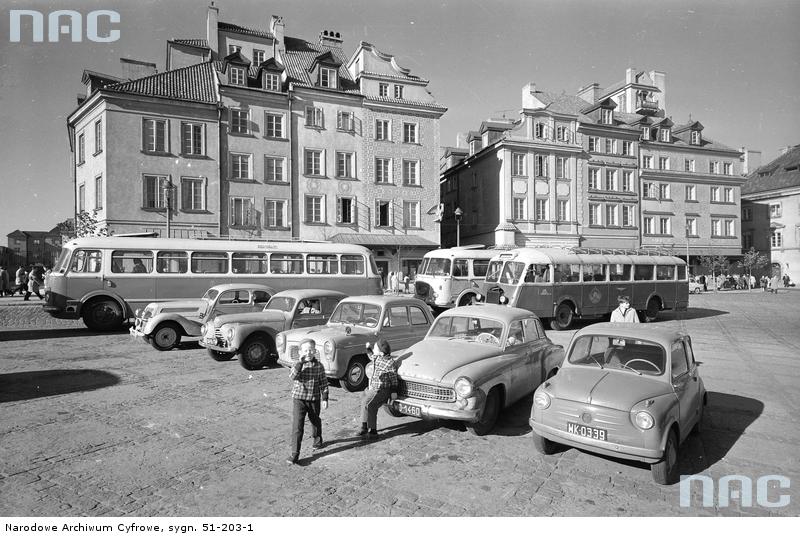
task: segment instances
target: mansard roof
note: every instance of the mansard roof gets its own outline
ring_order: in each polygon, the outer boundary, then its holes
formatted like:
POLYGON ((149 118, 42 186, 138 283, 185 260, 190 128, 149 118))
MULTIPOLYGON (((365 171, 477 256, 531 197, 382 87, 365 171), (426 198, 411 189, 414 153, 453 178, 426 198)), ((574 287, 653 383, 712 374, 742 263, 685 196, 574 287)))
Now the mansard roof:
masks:
POLYGON ((763 166, 759 167, 756 171, 749 175, 741 190, 742 195, 773 191, 788 188, 800 187, 800 145, 795 145, 784 154, 763 166))
POLYGON ((571 95, 564 92, 560 93, 537 90, 531 94, 544 105, 546 110, 556 113, 580 116, 583 110, 586 106, 586 101, 574 95, 571 95))
POLYGON ((311 77, 310 71, 318 58, 329 53, 338 66, 338 75, 341 83, 338 89, 345 90, 356 90, 357 88, 348 70, 345 66, 345 59, 340 48, 326 45, 316 44, 298 38, 286 37, 284 41, 285 45, 285 53, 281 55, 286 69, 289 81, 301 86, 316 87, 311 77))
POLYGON ((135 94, 211 104, 217 103, 213 69, 211 63, 207 62, 193 65, 107 86, 105 90, 121 93, 135 94))

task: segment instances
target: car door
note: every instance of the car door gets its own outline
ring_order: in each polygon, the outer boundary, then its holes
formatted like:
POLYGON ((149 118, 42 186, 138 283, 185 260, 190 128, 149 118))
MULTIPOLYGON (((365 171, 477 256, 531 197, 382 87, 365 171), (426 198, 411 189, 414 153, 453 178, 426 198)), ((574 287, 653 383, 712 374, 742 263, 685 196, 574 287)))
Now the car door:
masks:
POLYGON ((692 380, 690 391, 691 391, 691 402, 693 413, 692 421, 698 420, 702 412, 703 398, 703 386, 699 374, 699 367, 694 358, 692 345, 690 337, 687 335, 683 342, 687 358, 689 369, 689 374, 692 380))
POLYGON ((424 311, 419 306, 411 305, 408 308, 410 325, 409 328, 412 340, 409 346, 422 340, 426 335, 430 327, 430 322, 424 311))
POLYGON ((531 370, 529 374, 530 382, 530 389, 535 390, 544 380, 550 365, 546 363, 551 349, 551 344, 547 338, 543 327, 538 318, 530 317, 523 320, 523 325, 525 333, 529 343, 528 352, 530 358, 529 363, 531 370))
POLYGON ((525 330, 522 320, 516 320, 511 322, 504 352, 504 361, 508 361, 510 366, 508 370, 508 384, 506 388, 506 403, 510 404, 523 396, 530 391, 531 379, 533 373, 535 358, 531 340, 525 330))
POLYGON ((670 372, 673 388, 678 399, 679 409, 680 429, 684 437, 688 434, 697 412, 696 402, 698 398, 699 384, 696 369, 690 370, 684 340, 680 339, 673 342, 670 348, 670 372))
POLYGON ((381 334, 390 344, 393 351, 406 348, 416 342, 412 331, 408 313, 408 309, 406 305, 389 305, 386 309, 382 323, 381 334))

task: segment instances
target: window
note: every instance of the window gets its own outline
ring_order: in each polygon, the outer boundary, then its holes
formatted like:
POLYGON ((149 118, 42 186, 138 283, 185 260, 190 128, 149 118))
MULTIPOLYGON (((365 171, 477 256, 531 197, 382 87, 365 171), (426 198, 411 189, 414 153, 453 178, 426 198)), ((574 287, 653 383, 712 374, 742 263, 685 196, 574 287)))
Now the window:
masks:
POLYGON ((780 203, 771 203, 769 206, 769 212, 770 218, 780 218, 782 215, 782 207, 780 203))
POLYGON ((545 221, 549 220, 549 214, 548 199, 538 198, 535 201, 535 219, 538 221, 545 221))
POLYGON ((165 187, 168 183, 168 176, 148 175, 143 175, 143 197, 142 208, 162 208, 166 207, 165 191, 165 187))
MULTIPOLYGON (((363 256, 359 255, 341 255, 341 270, 342 274, 364 274, 365 270, 365 265, 363 256)), ((334 309, 332 306, 330 310, 334 309)), ((412 323, 413 321, 413 314, 412 316, 412 323)))
POLYGON ((710 187, 710 197, 712 202, 719 202, 721 201, 720 194, 720 187, 719 187, 714 186, 710 187))
POLYGON ((671 221, 670 217, 665 217, 661 216, 663 217, 659 217, 659 234, 663 235, 667 235, 671 234, 671 221))
POLYGON ((319 176, 323 175, 322 162, 322 150, 306 149, 304 153, 304 166, 305 164, 304 173, 306 175, 314 175, 319 176))
POLYGON ((287 204, 286 200, 265 199, 265 227, 276 227, 278 228, 287 227, 287 219, 286 214, 287 204))
POLYGON ((114 273, 150 273, 153 269, 153 255, 152 251, 123 250, 116 250, 112 252, 111 263, 111 271, 114 273))
MULTIPOLYGON (((308 254, 306 259, 307 263, 307 273, 312 274, 339 274, 339 263, 337 255, 333 254, 308 254)), ((321 311, 319 301, 309 300, 307 298, 306 302, 310 308, 321 311)))
POLYGON ((394 98, 397 99, 403 99, 404 97, 404 86, 400 85, 394 85, 394 98))
POLYGON ((567 168, 566 170, 567 158, 565 157, 556 157, 556 179, 562 179, 567 177, 567 168))
POLYGON ((625 227, 631 227, 635 225, 635 211, 635 207, 631 205, 622 205, 622 225, 625 227))
POLYGON ((324 223, 323 196, 313 196, 305 195, 305 221, 308 223, 324 223))
POLYGON ((230 67, 229 83, 232 85, 241 86, 245 86, 245 72, 244 68, 238 67, 230 67))
POLYGON ((77 164, 80 165, 85 162, 85 137, 84 133, 79 133, 77 140, 77 164))
POLYGON ((599 171, 597 168, 589 168, 589 172, 588 187, 591 190, 596 190, 600 188, 599 171))
POLYGON ((686 217, 686 236, 697 236, 697 221, 696 217, 686 217))
POLYGON ((167 147, 166 141, 167 139, 167 124, 165 120, 143 119, 143 150, 153 152, 167 152, 167 147))
POLYGON ((536 122, 534 125, 534 134, 535 138, 545 138, 545 124, 541 122, 536 122))
POLYGON ((745 221, 751 221, 752 219, 752 208, 750 207, 742 207, 742 220, 745 221))
POLYGON ((743 249, 748 250, 754 246, 753 241, 753 235, 752 231, 742 232, 743 249))
POLYGON ((641 139, 644 140, 650 140, 650 128, 648 127, 643 127, 641 133, 641 139))
POLYGON ((403 201, 404 228, 420 228, 420 202, 416 201, 403 201))
POLYGON ((305 110, 305 124, 307 127, 324 128, 323 110, 319 107, 307 106, 305 110))
POLYGON ((617 170, 606 170, 605 179, 605 190, 610 191, 615 191, 618 189, 617 174, 617 170))
POLYGON ((525 154, 519 153, 512 153, 512 176, 526 176, 525 161, 525 154))
POLYGON ((200 211, 205 210, 205 182, 203 178, 181 177, 181 208, 185 211, 200 211))
POLYGON ((723 163, 723 174, 728 175, 733 175, 733 172, 732 163, 726 162, 727 163, 723 163))
POLYGON ((389 91, 389 84, 385 83, 379 83, 379 97, 388 97, 389 91))
POLYGON ((670 185, 665 183, 661 183, 660 185, 659 183, 659 199, 663 200, 667 200, 671 199, 670 192, 670 185))
POLYGON ((618 219, 619 209, 617 204, 607 204, 606 207, 606 226, 618 226, 619 224, 618 219))
POLYGON ((277 92, 281 91, 281 84, 280 75, 277 73, 268 72, 264 72, 263 79, 264 85, 264 89, 268 91, 277 92))
POLYGON ((356 224, 355 199, 350 197, 341 197, 337 199, 337 223, 350 225, 351 224, 356 224))
POLYGON ((235 180, 247 180, 252 178, 251 173, 251 159, 252 155, 240 153, 230 153, 231 171, 230 179, 235 180))
POLYGON ((694 172, 696 167, 695 164, 695 160, 693 159, 685 159, 684 164, 684 170, 688 172, 694 172))
POLYGON ((376 200, 375 221, 375 225, 378 227, 387 227, 391 226, 391 202, 383 200, 376 200))
POLYGON ((214 274, 224 274, 228 272, 228 266, 229 262, 227 252, 195 252, 191 254, 191 273, 214 274))
POLYGON ((513 197, 513 218, 516 220, 527 220, 527 197, 513 197))
POLYGON ((606 124, 613 124, 613 110, 609 109, 601 109, 601 123, 606 124))
POLYGON ((103 209, 103 181, 102 176, 95 177, 95 209, 103 209))
POLYGON ((230 44, 228 46, 228 55, 233 54, 237 52, 240 52, 242 48, 240 45, 236 45, 230 44))
POLYGON ((633 171, 622 171, 622 191, 627 192, 633 192, 633 171))
POLYGON ((724 219, 724 226, 725 236, 730 237, 735 237, 735 221, 732 219, 724 219))
POLYGON ((652 235, 654 232, 654 217, 650 216, 645 216, 643 220, 643 233, 647 235, 652 235))
POLYGON ((669 159, 668 157, 659 157, 659 169, 662 170, 670 170, 669 159))
POLYGON ((772 230, 771 235, 771 248, 782 248, 782 231, 778 230, 772 230))
POLYGON ((265 115, 265 136, 273 138, 283 138, 283 115, 266 112, 265 115))
POLYGON ((605 152, 608 154, 616 154, 617 152, 617 140, 616 140, 608 138, 605 141, 605 152))
POLYGON ((643 198, 657 199, 656 183, 646 182, 643 185, 643 198))
POLYGON ((388 184, 392 183, 392 170, 391 168, 392 158, 375 158, 375 179, 377 183, 381 183, 388 184))
POLYGON ((94 125, 95 145, 94 154, 98 154, 98 153, 102 152, 103 147, 102 134, 102 120, 97 120, 94 125))
POLYGON ((336 152, 336 175, 340 178, 354 178, 354 153, 346 152, 336 152))
POLYGON ((377 119, 375 125, 375 139, 381 141, 387 141, 391 139, 390 132, 390 124, 389 120, 385 120, 377 119))
POLYGON ((548 177, 548 160, 547 156, 543 155, 535 155, 534 159, 535 167, 535 177, 548 177))
POLYGON ((250 132, 249 125, 249 111, 240 109, 230 109, 230 133, 247 134, 250 132))
POLYGON ((418 143, 418 125, 414 123, 403 123, 403 139, 404 143, 409 143, 414 144, 418 143))
POLYGON ((671 372, 674 380, 684 374, 688 373, 688 365, 687 358, 683 343, 684 342, 677 341, 671 345, 671 372))
POLYGON ((102 252, 99 250, 77 250, 73 257, 72 264, 70 270, 71 272, 86 273, 96 273, 101 271, 102 265, 102 252))
POLYGON ((685 192, 686 200, 689 201, 695 201, 697 200, 696 195, 696 186, 694 185, 687 185, 685 188, 685 192))
POLYGON ((653 169, 653 157, 649 155, 643 155, 642 158, 642 168, 649 169, 653 169))
POLYGON ((723 190, 724 197, 724 201, 727 203, 734 203, 734 197, 733 188, 729 187, 725 187, 723 190))
POLYGON ((470 141, 469 145, 470 149, 469 151, 471 155, 476 153, 480 151, 481 149, 481 139, 478 139, 470 141))
POLYGON ((700 145, 701 143, 701 135, 700 131, 696 131, 694 129, 691 133, 690 143, 693 145, 700 145))
POLYGON ((595 136, 589 136, 588 139, 588 151, 591 152, 598 152, 599 150, 599 138, 595 136))
POLYGON ((181 151, 183 155, 204 155, 203 124, 197 123, 182 123, 181 128, 181 151))
POLYGON ((671 136, 670 129, 664 128, 660 128, 659 131, 659 141, 664 142, 670 142, 671 138, 671 136))
POLYGON ((230 215, 229 222, 231 226, 250 227, 255 226, 255 217, 254 202, 253 198, 243 197, 231 197, 229 206, 230 210, 230 215))
POLYGON ((265 57, 265 51, 263 50, 257 49, 253 49, 253 55, 254 59, 253 64, 256 68, 257 67, 264 61, 265 57))
POLYGON ((265 174, 264 182, 284 182, 284 157, 265 156, 265 162, 264 166, 265 174))
POLYGON ((568 200, 564 199, 558 199, 557 202, 557 220, 561 222, 565 222, 569 220, 569 210, 568 212, 569 205, 568 200))
POLYGON ((403 160, 403 184, 407 186, 420 186, 419 167, 420 164, 418 160, 403 160))
POLYGON ((78 188, 78 206, 79 212, 85 212, 85 184, 80 184, 78 188))
POLYGON ((353 112, 339 111, 337 115, 337 129, 341 131, 350 132, 354 132, 354 116, 353 112))
POLYGON ((566 125, 556 125, 556 137, 558 141, 562 141, 567 142, 569 141, 569 131, 566 125))
POLYGON ((709 173, 712 174, 718 174, 719 172, 719 162, 715 161, 710 161, 709 164, 709 173))
POLYGON ((632 156, 633 154, 633 149, 632 142, 630 141, 623 141, 622 144, 622 154, 626 156, 632 156))
POLYGON ((303 256, 300 254, 271 254, 269 262, 270 273, 275 274, 303 274, 303 256))
POLYGON ((589 226, 596 226, 601 225, 600 216, 600 205, 595 203, 589 203, 589 226))
POLYGON ((184 273, 188 272, 188 254, 184 251, 162 251, 157 253, 156 261, 157 273, 184 273))
POLYGON ((721 219, 712 219, 711 222, 711 226, 712 236, 720 237, 722 234, 721 219))

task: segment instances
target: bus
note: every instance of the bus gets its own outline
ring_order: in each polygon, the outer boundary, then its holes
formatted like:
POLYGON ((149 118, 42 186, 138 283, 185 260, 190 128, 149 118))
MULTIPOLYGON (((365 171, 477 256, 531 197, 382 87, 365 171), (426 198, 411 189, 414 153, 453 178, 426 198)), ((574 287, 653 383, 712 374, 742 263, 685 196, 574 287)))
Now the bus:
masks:
POLYGON ((551 329, 562 330, 569 328, 575 318, 600 318, 617 308, 619 296, 629 296, 631 304, 645 322, 654 321, 661 310, 686 311, 688 304, 688 279, 686 262, 676 257, 640 250, 599 250, 544 248, 520 248, 500 253, 491 259, 485 278, 478 285, 480 292, 479 300, 488 303, 505 304, 530 310, 543 318, 550 319, 551 329))
POLYGON ((76 238, 64 244, 59 257, 45 283, 45 310, 55 318, 80 319, 92 330, 107 330, 117 328, 134 315, 135 310, 149 303, 199 297, 212 286, 224 283, 256 283, 268 285, 276 290, 314 288, 329 289, 351 294, 383 294, 381 280, 375 261, 368 249, 357 245, 316 242, 272 242, 111 236, 76 238))
POLYGON ((477 245, 434 250, 425 254, 419 271, 416 276, 414 289, 415 297, 424 301, 434 308, 441 309, 471 304, 477 293, 477 289, 470 283, 477 278, 481 280, 485 277, 491 258, 498 254, 501 250, 489 249, 483 246, 477 245))

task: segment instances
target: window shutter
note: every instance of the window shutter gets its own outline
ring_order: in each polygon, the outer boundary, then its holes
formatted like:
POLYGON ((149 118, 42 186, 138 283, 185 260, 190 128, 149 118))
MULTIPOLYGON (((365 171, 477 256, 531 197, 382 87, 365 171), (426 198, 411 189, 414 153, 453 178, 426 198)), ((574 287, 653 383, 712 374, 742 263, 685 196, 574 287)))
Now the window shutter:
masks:
POLYGON ((194 209, 193 203, 193 183, 191 180, 187 180, 183 179, 180 184, 181 192, 181 208, 185 210, 188 209, 194 209))
POLYGON ((235 225, 235 199, 230 197, 229 202, 229 225, 232 225, 231 226, 235 225))

